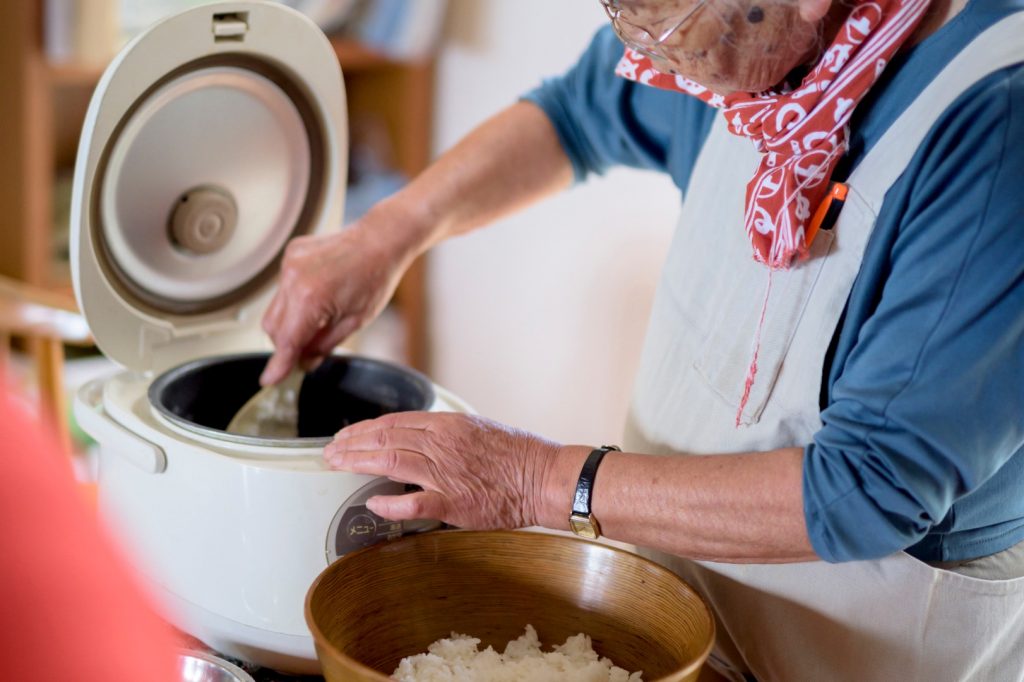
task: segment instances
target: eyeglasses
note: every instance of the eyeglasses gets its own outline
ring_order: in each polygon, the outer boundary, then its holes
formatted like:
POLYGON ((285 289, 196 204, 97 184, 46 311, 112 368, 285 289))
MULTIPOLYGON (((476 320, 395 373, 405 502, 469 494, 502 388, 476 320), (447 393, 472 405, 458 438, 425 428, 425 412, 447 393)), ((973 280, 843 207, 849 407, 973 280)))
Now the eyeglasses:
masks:
POLYGON ((664 50, 664 43, 670 36, 676 32, 706 4, 707 0, 699 0, 683 15, 666 19, 669 27, 655 35, 650 31, 632 22, 623 15, 630 10, 624 9, 622 0, 600 0, 603 7, 612 24, 614 30, 621 41, 628 47, 647 57, 664 60, 668 58, 664 50))

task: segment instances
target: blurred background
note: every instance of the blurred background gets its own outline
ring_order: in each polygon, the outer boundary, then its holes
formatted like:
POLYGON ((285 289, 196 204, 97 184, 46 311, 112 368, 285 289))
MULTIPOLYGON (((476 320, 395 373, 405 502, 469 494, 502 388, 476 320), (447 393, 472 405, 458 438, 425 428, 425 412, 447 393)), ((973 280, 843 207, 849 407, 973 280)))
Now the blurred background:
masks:
MULTIPOLYGON (((652 296, 680 199, 667 177, 620 168, 488 229, 441 245, 409 272, 384 316, 346 345, 355 351, 415 366, 468 401, 482 414, 566 443, 618 442, 652 296)), ((71 172, 89 95, 117 50, 147 25, 181 9, 205 3, 192 0, 15 0, 0 4, 0 298, 0 352, 9 356, 12 380, 62 428, 68 449, 86 453, 89 440, 74 427, 66 397, 88 379, 117 369, 96 350, 74 304, 67 259, 71 172)), ((541 82, 568 69, 606 18, 598 0, 293 0, 286 3, 310 15, 330 36, 344 73, 349 99, 352 139, 346 223, 398 188, 472 128, 541 82)))

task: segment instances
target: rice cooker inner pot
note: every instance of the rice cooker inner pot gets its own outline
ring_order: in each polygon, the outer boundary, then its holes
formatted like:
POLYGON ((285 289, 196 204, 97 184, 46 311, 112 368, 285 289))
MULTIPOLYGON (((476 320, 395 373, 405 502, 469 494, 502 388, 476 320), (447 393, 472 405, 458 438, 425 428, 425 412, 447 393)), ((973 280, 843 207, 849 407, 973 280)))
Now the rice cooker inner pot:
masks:
POLYGON ((261 388, 258 379, 269 358, 269 353, 252 353, 199 359, 168 370, 153 381, 148 392, 150 403, 166 419, 191 432, 231 442, 266 446, 315 447, 327 444, 336 432, 351 424, 395 412, 428 410, 436 397, 431 382, 416 371, 386 362, 358 356, 331 356, 304 378, 298 397, 298 438, 269 438, 228 433, 225 429, 238 410, 261 388))

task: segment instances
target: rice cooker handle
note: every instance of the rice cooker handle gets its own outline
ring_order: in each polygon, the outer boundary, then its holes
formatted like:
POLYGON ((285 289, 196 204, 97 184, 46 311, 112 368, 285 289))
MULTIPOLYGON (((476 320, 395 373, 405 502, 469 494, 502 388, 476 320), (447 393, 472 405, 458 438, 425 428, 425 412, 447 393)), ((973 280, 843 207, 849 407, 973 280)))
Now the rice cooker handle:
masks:
POLYGON ((102 405, 102 390, 105 379, 96 379, 85 384, 76 393, 73 404, 74 415, 80 427, 98 442, 104 450, 114 452, 147 473, 156 474, 162 473, 166 468, 166 455, 160 447, 142 438, 119 424, 107 415, 102 405))

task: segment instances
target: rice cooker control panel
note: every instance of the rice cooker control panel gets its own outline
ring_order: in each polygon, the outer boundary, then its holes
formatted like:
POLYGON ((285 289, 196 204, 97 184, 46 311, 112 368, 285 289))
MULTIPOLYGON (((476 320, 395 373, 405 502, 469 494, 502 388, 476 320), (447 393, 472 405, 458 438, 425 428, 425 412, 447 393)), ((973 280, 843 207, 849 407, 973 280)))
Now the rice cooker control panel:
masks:
POLYGON ((418 490, 418 487, 391 481, 385 479, 371 482, 349 497, 336 513, 331 523, 327 536, 326 551, 328 563, 332 562, 345 554, 382 541, 395 539, 403 536, 441 528, 445 524, 434 520, 391 521, 376 515, 366 507, 366 500, 377 495, 398 495, 418 490))

